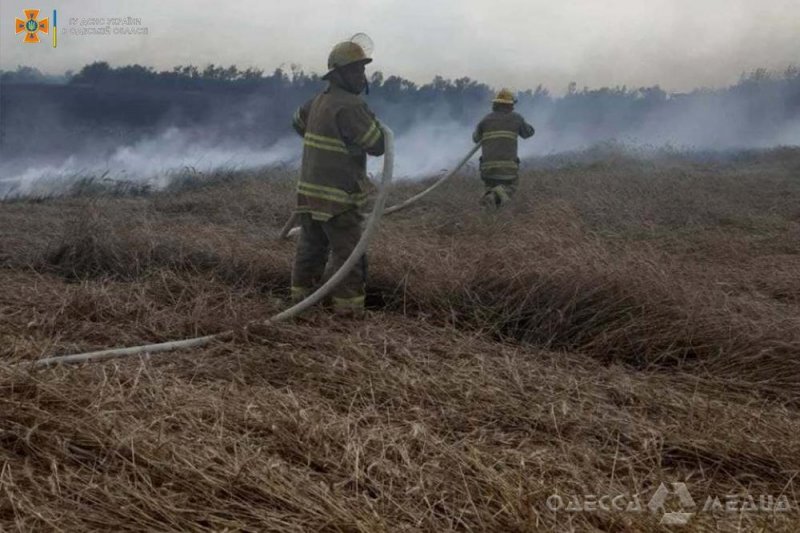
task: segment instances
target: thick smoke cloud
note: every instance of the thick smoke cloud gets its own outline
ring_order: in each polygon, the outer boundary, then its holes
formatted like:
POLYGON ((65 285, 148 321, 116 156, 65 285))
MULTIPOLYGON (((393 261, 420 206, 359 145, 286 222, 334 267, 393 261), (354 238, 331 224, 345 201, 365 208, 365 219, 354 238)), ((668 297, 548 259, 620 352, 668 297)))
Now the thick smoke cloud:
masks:
MULTIPOLYGON (((325 86, 317 77, 278 71, 268 76, 256 72, 242 73, 226 69, 159 73, 138 66, 113 69, 102 63, 88 66, 67 84, 32 78, 29 70, 21 81, 11 73, 3 73, 0 89, 0 123, 3 142, 0 149, 0 194, 37 194, 61 188, 82 177, 101 177, 107 180, 146 181, 158 187, 185 170, 207 173, 219 168, 242 169, 282 164, 297 166, 302 149, 301 140, 289 126, 295 108, 325 86)), ((724 150, 800 144, 800 73, 794 68, 780 74, 756 71, 734 86, 714 91, 700 90, 685 94, 669 94, 657 88, 577 90, 574 86, 563 97, 553 97, 544 89, 521 93, 517 109, 538 129, 535 138, 520 142, 520 157, 527 158, 577 150, 612 140, 627 145, 702 150, 724 150)), ((471 133, 478 120, 489 110, 492 91, 488 86, 466 79, 452 81, 439 78, 424 86, 378 73, 373 76, 371 93, 366 99, 381 120, 396 131, 396 176, 415 178, 436 174, 453 165, 472 146, 471 133)), ((369 170, 377 172, 381 164, 373 160, 369 170)))
POLYGON ((209 144, 195 140, 191 132, 172 127, 155 135, 132 143, 118 146, 104 158, 70 155, 59 164, 39 164, 33 160, 17 163, 17 170, 8 165, 0 166, 0 196, 36 196, 62 192, 79 180, 89 178, 110 182, 124 182, 147 183, 156 188, 164 187, 176 176, 189 172, 195 175, 212 173, 221 169, 234 170, 273 166, 279 164, 297 164, 300 142, 288 137, 277 142, 266 150, 246 146, 220 143, 209 144))

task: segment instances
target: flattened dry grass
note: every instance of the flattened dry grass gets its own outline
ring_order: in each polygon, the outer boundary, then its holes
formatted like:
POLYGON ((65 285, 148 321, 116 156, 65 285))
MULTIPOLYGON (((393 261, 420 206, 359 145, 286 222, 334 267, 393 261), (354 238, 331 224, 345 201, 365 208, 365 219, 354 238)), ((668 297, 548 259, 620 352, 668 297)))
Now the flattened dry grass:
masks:
MULTIPOLYGON (((468 176, 457 179, 421 205, 385 221, 371 254, 370 317, 366 322, 337 321, 321 310, 272 329, 254 328, 233 340, 193 352, 30 373, 24 365, 0 364, 0 527, 21 530, 525 531, 552 530, 659 531, 660 512, 553 512, 546 507, 548 495, 639 494, 645 504, 661 482, 685 481, 700 506, 707 496, 772 494, 797 502, 795 477, 800 469, 800 362, 800 247, 797 206, 800 184, 792 171, 800 157, 788 150, 732 165, 709 165, 680 160, 575 164, 528 171, 512 209, 490 216, 477 211, 480 187, 468 176)), ((248 175, 136 198, 96 196, 0 205, 0 265, 4 288, 0 298, 0 358, 10 364, 56 353, 161 341, 222 331, 276 312, 286 292, 293 245, 272 240, 289 212, 292 192, 285 182, 248 175)), ((690 524, 695 529, 796 530, 800 517, 796 507, 789 513, 698 513, 690 524)), ((393 196, 406 197, 418 184, 399 184, 393 196)))

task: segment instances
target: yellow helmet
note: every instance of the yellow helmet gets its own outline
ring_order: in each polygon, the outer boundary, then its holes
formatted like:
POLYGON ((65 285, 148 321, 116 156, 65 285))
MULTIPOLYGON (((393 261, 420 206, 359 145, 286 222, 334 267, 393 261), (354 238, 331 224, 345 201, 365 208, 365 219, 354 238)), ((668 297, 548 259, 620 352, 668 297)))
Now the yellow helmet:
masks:
POLYGON ((492 102, 494 103, 515 105, 514 104, 518 101, 514 95, 510 90, 506 88, 502 88, 496 95, 492 102))
POLYGON ((365 34, 357 34, 347 41, 341 42, 335 45, 329 54, 327 64, 328 71, 322 78, 327 79, 335 69, 340 68, 353 63, 362 62, 365 64, 369 63, 373 60, 369 56, 371 46, 371 41, 365 34))

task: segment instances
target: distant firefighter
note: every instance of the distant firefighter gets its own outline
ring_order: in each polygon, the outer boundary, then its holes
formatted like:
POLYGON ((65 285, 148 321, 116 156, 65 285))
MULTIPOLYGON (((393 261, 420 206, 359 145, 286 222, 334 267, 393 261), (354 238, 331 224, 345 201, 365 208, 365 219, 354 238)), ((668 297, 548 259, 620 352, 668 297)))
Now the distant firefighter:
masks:
MULTIPOLYGON (((339 269, 351 253, 361 236, 363 216, 361 210, 368 198, 368 181, 366 170, 366 155, 381 156, 384 152, 384 137, 379 122, 359 94, 369 88, 364 67, 370 62, 371 42, 362 33, 349 41, 341 42, 334 47, 328 58, 328 73, 322 78, 328 81, 328 88, 298 108, 294 115, 293 127, 304 139, 301 173, 297 189, 297 216, 301 229, 297 244, 291 283, 292 300, 299 301, 309 295, 324 278, 339 269)), ((362 316, 364 312, 367 263, 364 255, 359 263, 332 293, 333 310, 339 315, 362 316)))
POLYGON ((499 207, 507 203, 514 194, 518 181, 519 163, 517 137, 528 138, 534 135, 534 128, 524 120, 524 118, 513 110, 516 99, 509 89, 501 89, 493 100, 493 110, 481 120, 473 134, 473 141, 481 143, 480 173, 486 189, 481 202, 484 206, 499 207))

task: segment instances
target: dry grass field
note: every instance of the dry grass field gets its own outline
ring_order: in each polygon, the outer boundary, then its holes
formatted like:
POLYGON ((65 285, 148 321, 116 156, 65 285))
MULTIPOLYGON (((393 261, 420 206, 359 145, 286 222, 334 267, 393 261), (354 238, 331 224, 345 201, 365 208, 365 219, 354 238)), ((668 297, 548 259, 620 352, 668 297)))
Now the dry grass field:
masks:
MULTIPOLYGON (((291 169, 188 175, 164 191, 107 191, 89 186, 64 197, 0 202, 0 529, 86 531, 663 531, 670 530, 797 531, 800 523, 800 150, 781 149, 706 160, 675 155, 644 159, 613 153, 603 158, 531 162, 512 206, 498 214, 481 213, 474 169, 453 180, 415 207, 385 219, 371 250, 367 321, 338 321, 322 308, 284 325, 241 329, 241 325, 269 316, 284 307, 294 244, 274 240, 293 203, 291 169), (237 338, 192 351, 33 371, 26 363, 42 356, 164 341, 233 329, 237 338), (687 507, 673 492, 659 509, 647 507, 661 483, 684 482, 696 505, 687 507), (693 512, 684 527, 660 525, 666 512, 693 512), (622 505, 640 500, 641 509, 600 508, 600 498, 622 505), (791 507, 763 505, 766 495, 791 507), (722 506, 706 507, 716 496, 722 506)), ((421 183, 398 183, 389 204, 420 190, 421 183)))

